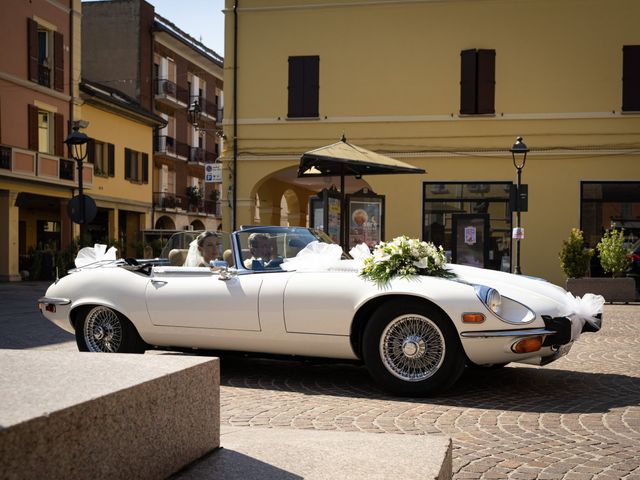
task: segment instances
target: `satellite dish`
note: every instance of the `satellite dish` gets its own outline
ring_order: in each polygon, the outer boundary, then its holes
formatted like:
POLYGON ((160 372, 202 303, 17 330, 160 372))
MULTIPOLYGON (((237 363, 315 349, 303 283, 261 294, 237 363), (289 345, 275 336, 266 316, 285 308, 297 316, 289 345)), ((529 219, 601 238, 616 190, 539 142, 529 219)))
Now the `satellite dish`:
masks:
POLYGON ((80 195, 76 195, 69 201, 67 209, 68 209, 68 214, 72 221, 79 224, 86 224, 91 222, 96 217, 97 211, 97 207, 95 201, 90 196, 83 194, 82 196, 84 200, 84 219, 81 215, 81 204, 80 195))

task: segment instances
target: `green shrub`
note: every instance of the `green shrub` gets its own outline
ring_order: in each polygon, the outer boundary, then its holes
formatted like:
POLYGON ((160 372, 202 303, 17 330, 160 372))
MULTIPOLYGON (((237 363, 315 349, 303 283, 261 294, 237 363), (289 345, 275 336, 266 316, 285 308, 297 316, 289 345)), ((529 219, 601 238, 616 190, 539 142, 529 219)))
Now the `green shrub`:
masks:
POLYGON ((590 263, 590 260, 594 253, 593 249, 588 249, 584 247, 584 243, 583 232, 577 228, 573 228, 568 240, 563 241, 563 247, 559 254, 561 268, 569 278, 578 278, 588 276, 590 263))
POLYGON ((611 229, 606 232, 596 247, 599 252, 601 265, 605 273, 611 273, 613 277, 621 276, 625 273, 629 266, 630 260, 628 256, 629 250, 624 247, 624 230, 611 229))

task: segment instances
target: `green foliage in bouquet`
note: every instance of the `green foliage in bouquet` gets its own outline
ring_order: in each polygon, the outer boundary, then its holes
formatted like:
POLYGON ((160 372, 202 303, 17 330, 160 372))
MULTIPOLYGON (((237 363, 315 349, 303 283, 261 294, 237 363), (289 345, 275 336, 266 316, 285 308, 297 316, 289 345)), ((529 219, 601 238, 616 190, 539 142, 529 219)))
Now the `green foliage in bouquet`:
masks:
POLYGON ((624 230, 611 229, 604 234, 601 240, 596 246, 599 252, 601 265, 605 273, 611 273, 613 277, 620 277, 628 269, 630 262, 628 255, 629 251, 624 246, 624 230))
POLYGON ((404 278, 419 275, 423 275, 452 278, 456 275, 445 268, 446 257, 442 246, 437 247, 432 243, 422 242, 417 239, 411 239, 405 236, 395 238, 390 242, 382 242, 375 246, 373 255, 366 258, 359 276, 374 282, 380 286, 384 286, 394 277, 404 278))
POLYGON ((583 232, 579 229, 573 227, 569 238, 563 242, 563 247, 559 254, 561 268, 568 278, 579 278, 588 276, 591 257, 593 256, 595 250, 584 247, 584 243, 583 232))

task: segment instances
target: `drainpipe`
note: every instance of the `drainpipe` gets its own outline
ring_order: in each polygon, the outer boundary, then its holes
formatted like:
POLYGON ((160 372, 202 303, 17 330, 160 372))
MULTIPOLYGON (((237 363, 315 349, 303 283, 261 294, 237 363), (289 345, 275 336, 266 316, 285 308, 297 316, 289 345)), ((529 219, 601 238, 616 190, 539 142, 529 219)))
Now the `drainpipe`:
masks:
POLYGON ((234 113, 233 122, 233 157, 232 180, 232 198, 231 221, 231 230, 236 231, 236 213, 237 195, 236 191, 237 185, 237 172, 238 150, 238 139, 237 130, 238 126, 237 121, 237 81, 238 69, 237 65, 238 57, 238 12, 238 0, 235 0, 233 9, 234 19, 234 39, 233 60, 234 64, 233 89, 233 109, 234 113))

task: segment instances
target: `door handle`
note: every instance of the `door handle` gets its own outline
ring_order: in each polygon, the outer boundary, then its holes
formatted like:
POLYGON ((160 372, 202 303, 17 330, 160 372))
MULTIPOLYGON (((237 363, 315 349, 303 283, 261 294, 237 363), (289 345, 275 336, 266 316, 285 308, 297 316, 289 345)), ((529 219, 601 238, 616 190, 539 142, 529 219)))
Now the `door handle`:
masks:
POLYGON ((167 281, 157 280, 151 280, 151 283, 155 286, 162 286, 168 283, 167 281))

